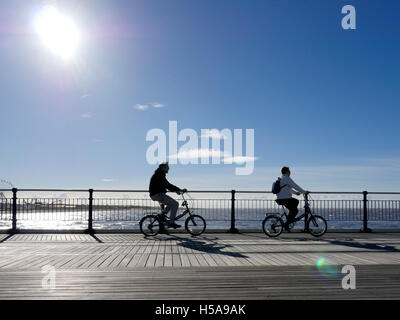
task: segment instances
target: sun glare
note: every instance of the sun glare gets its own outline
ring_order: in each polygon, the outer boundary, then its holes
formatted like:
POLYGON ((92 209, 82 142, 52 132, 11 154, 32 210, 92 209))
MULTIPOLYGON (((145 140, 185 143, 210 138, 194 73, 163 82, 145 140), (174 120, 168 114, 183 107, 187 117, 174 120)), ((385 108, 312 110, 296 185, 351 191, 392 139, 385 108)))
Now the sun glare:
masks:
POLYGON ((80 39, 79 31, 72 19, 60 13, 55 7, 49 5, 44 7, 43 7, 37 15, 35 21, 35 29, 43 43, 56 55, 66 60, 73 58, 76 52, 80 39))

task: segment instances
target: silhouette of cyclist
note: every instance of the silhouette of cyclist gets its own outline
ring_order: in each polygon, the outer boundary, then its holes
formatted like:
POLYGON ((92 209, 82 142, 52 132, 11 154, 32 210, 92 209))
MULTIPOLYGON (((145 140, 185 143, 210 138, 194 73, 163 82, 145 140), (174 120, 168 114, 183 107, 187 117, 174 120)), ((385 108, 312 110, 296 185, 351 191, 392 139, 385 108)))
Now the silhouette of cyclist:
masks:
POLYGON ((167 206, 164 211, 166 214, 171 211, 169 219, 167 223, 168 228, 177 228, 182 227, 174 222, 177 211, 179 207, 179 203, 175 200, 166 194, 167 190, 180 194, 188 191, 186 189, 182 189, 168 182, 165 175, 169 172, 169 167, 168 162, 162 162, 159 166, 155 171, 151 178, 149 186, 149 192, 150 196, 153 201, 157 201, 162 204, 167 206))
POLYGON ((292 194, 300 195, 301 194, 309 193, 309 191, 304 190, 293 181, 290 177, 291 173, 289 167, 285 166, 281 168, 282 175, 280 179, 280 190, 277 196, 276 202, 280 205, 282 205, 289 209, 289 212, 286 223, 284 225, 285 230, 290 232, 289 225, 294 221, 296 216, 298 212, 298 206, 299 202, 296 198, 292 198, 292 194))

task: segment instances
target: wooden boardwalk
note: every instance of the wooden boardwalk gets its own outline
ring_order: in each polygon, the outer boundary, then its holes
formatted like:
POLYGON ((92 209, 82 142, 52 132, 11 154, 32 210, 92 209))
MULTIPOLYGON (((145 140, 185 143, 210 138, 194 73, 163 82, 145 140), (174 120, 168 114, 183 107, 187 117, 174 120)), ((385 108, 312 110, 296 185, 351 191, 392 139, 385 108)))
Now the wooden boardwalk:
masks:
POLYGON ((58 298, 65 299, 222 299, 312 298, 400 298, 400 234, 393 233, 361 234, 328 234, 319 240, 307 234, 285 234, 277 239, 270 239, 260 233, 236 234, 206 234, 196 238, 182 233, 146 238, 139 234, 97 234, 92 236, 84 234, 21 234, 0 236, 0 299, 58 298), (341 266, 350 264, 357 267, 357 290, 343 290, 341 286, 341 266), (55 269, 56 289, 52 290, 43 287, 42 281, 45 274, 41 271, 45 265, 55 269), (318 270, 315 263, 324 259, 323 268, 318 270))

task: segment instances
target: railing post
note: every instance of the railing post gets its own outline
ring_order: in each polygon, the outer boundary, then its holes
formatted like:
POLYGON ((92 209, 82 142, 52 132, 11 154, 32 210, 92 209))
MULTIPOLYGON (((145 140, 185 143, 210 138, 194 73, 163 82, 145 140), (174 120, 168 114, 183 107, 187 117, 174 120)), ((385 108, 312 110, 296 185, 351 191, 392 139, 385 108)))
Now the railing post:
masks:
POLYGON ((239 233, 238 229, 235 228, 235 195, 236 191, 235 190, 231 190, 231 226, 229 230, 227 231, 230 233, 239 233))
POLYGON ((88 228, 88 233, 93 233, 93 189, 89 189, 89 205, 88 228))
POLYGON ((13 197, 12 208, 12 228, 11 233, 16 233, 17 231, 17 190, 18 192, 17 188, 12 188, 13 197))
POLYGON ((368 228, 368 219, 367 202, 368 202, 367 197, 368 193, 367 191, 363 191, 363 227, 361 231, 364 232, 371 232, 372 230, 368 228))

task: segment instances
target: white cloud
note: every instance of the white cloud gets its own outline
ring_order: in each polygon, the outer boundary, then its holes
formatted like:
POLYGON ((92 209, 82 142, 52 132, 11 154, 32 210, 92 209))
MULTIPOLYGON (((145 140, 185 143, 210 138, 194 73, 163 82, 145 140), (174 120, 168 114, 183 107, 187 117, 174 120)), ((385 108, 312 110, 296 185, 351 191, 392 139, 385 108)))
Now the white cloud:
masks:
POLYGON ((90 94, 83 94, 81 97, 81 99, 85 99, 91 96, 90 94))
POLYGON ((165 105, 160 103, 154 102, 156 103, 152 103, 151 105, 156 108, 160 108, 165 107, 165 105))
POLYGON ((234 163, 238 164, 242 164, 246 162, 253 162, 259 159, 258 157, 242 156, 237 156, 233 157, 228 157, 224 158, 224 162, 234 163))
POLYGON ((180 151, 176 154, 169 156, 169 158, 186 159, 197 159, 215 157, 223 157, 224 153, 218 150, 208 149, 192 149, 188 150, 180 151))
POLYGON ((202 138, 206 138, 219 139, 223 139, 225 136, 218 130, 210 130, 210 131, 201 135, 202 138))
POLYGON ((214 158, 220 158, 222 162, 229 163, 242 164, 246 162, 253 162, 260 159, 256 157, 244 156, 235 156, 233 157, 219 150, 209 149, 192 149, 188 150, 179 151, 178 154, 171 155, 169 158, 180 159, 191 159, 214 158))
POLYGON ((103 182, 113 182, 117 180, 109 178, 108 178, 104 178, 100 180, 103 182))
POLYGON ((144 104, 136 104, 135 107, 136 109, 144 111, 145 110, 147 110, 149 106, 144 104))
POLYGON ((86 113, 82 114, 79 116, 82 118, 92 118, 92 114, 89 112, 86 113))

